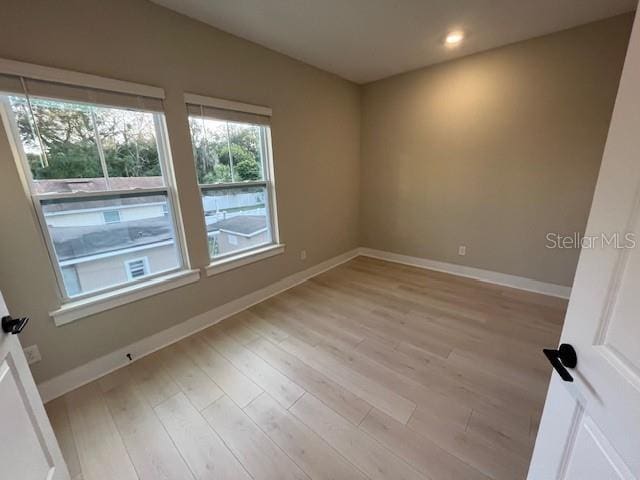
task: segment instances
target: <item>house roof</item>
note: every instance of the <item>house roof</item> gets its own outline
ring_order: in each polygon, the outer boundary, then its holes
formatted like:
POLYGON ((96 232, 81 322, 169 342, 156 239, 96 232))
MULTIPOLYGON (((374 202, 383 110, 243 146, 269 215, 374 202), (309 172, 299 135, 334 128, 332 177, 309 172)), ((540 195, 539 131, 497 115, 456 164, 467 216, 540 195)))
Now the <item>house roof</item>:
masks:
POLYGON ((88 256, 113 252, 128 248, 150 245, 173 239, 172 225, 165 216, 132 221, 101 225, 62 227, 49 226, 49 228, 56 252, 60 261, 75 259, 88 256))
MULTIPOLYGON (((105 178, 98 178, 57 179, 35 180, 33 183, 36 194, 55 193, 80 192, 92 192, 103 191, 108 192, 107 186, 105 178)), ((124 190, 142 188, 156 188, 164 186, 163 180, 161 176, 149 176, 145 177, 110 177, 109 182, 112 190, 124 190)))
MULTIPOLYGON (((49 230, 53 241, 56 253, 60 261, 76 259, 100 254, 115 253, 124 249, 145 246, 150 246, 172 240, 174 237, 171 224, 166 216, 157 217, 99 225, 59 227, 49 226, 49 230)), ((223 230, 228 232, 246 236, 253 236, 266 228, 266 217, 258 215, 239 215, 207 225, 207 231, 211 232, 223 230)))
POLYGON ((253 236, 266 228, 266 217, 262 215, 238 215, 207 225, 207 231, 211 232, 218 230, 223 230, 227 232, 240 234, 246 236, 253 236))
MULTIPOLYGON (((148 246, 174 239, 172 226, 165 215, 157 217, 101 225, 79 226, 48 226, 58 259, 63 261, 112 252, 116 254, 119 250, 136 247, 148 246)), ((105 178, 87 178, 70 180, 39 180, 34 182, 36 193, 60 193, 78 191, 87 192, 106 191, 105 178)), ((246 236, 253 236, 266 228, 266 218, 261 215, 238 215, 219 221, 207 224, 207 231, 212 232, 221 230, 246 236)), ((111 188, 117 190, 134 190, 138 188, 154 188, 163 186, 162 177, 111 177, 110 182, 111 188)), ((145 204, 150 202, 150 195, 120 198, 118 204, 114 204, 113 200, 96 198, 84 199, 81 202, 90 202, 91 208, 110 208, 115 209, 123 205, 145 204)), ((78 209, 78 203, 71 201, 48 203, 44 206, 45 214, 78 209)))
MULTIPOLYGON (((45 213, 77 210, 80 202, 85 203, 84 207, 117 209, 121 205, 131 205, 144 204, 156 201, 163 201, 162 194, 153 195, 149 193, 139 196, 128 196, 119 198, 116 205, 113 199, 104 199, 97 197, 78 199, 78 202, 67 200, 63 202, 52 201, 45 204, 45 213)), ((83 178, 85 179, 61 180, 38 180, 33 182, 35 194, 81 192, 103 192, 107 195, 109 191, 106 187, 106 182, 104 178, 83 178)), ((154 176, 152 177, 113 177, 109 179, 111 190, 131 190, 134 194, 136 189, 147 188, 158 188, 164 186, 162 177, 154 176)))

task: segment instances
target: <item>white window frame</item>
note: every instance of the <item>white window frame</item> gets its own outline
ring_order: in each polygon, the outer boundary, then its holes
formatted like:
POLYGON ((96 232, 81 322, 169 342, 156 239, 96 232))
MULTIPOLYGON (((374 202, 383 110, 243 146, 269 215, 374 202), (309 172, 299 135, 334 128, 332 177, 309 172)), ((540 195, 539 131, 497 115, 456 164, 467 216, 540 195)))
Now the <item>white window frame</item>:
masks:
POLYGON ((128 280, 132 281, 138 278, 145 278, 149 276, 149 272, 150 270, 148 256, 138 257, 140 258, 129 259, 124 262, 128 280), (131 269, 131 265, 138 262, 142 262, 143 270, 144 268, 144 274, 139 277, 134 277, 131 269))
MULTIPOLYGON (((210 265, 205 269, 208 276, 223 272, 256 261, 283 253, 285 245, 281 243, 278 222, 273 153, 271 131, 271 125, 258 125, 261 127, 260 146, 264 156, 262 167, 265 179, 254 181, 238 181, 226 183, 202 184, 196 179, 201 194, 206 191, 210 191, 252 187, 264 187, 266 194, 266 203, 265 207, 268 224, 268 229, 271 233, 271 241, 263 244, 236 250, 227 254, 214 257, 210 256, 210 265)), ((259 115, 271 117, 272 113, 271 108, 234 101, 204 96, 195 94, 185 93, 184 97, 186 105, 199 105, 234 112, 259 115)), ((244 123, 239 121, 217 116, 206 116, 208 118, 235 123, 244 123)), ((203 207, 202 210, 202 218, 208 245, 209 236, 203 207)), ((250 122, 243 122, 248 125, 257 125, 250 122)))
MULTIPOLYGON (((38 194, 34 188, 34 179, 19 134, 13 111, 6 97, 13 93, 0 94, 0 116, 5 128, 26 191, 31 200, 33 210, 38 222, 57 281, 57 292, 61 305, 60 309, 52 312, 57 324, 63 324, 82 317, 82 311, 86 309, 88 315, 141 298, 142 292, 147 291, 149 295, 175 288, 168 283, 175 283, 176 287, 199 280, 198 270, 190 270, 184 231, 180 213, 164 112, 152 111, 141 107, 135 110, 153 114, 160 167, 164 183, 163 187, 100 191, 38 194), (178 265, 174 268, 148 275, 134 280, 71 296, 67 294, 61 269, 47 225, 41 201, 69 198, 116 198, 124 195, 135 196, 154 193, 165 196, 169 205, 169 213, 174 231, 178 265), (57 316, 68 317, 59 322, 57 316), (74 312, 68 316, 67 309, 74 312), (158 284, 167 283, 166 287, 158 284)), ((0 73, 77 86, 164 99, 164 90, 160 88, 69 71, 8 60, 0 59, 0 73)), ((122 107, 90 103, 95 106, 118 109, 122 107)), ((63 102, 68 100, 52 98, 63 102)), ((79 104, 84 102, 70 101, 79 104)))

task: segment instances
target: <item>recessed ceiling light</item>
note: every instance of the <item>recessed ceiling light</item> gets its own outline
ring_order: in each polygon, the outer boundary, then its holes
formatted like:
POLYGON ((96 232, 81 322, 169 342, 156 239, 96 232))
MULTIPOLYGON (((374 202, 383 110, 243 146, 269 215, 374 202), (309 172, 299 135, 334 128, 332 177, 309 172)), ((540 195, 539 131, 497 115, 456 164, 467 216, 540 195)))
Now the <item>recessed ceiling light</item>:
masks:
POLYGON ((464 37, 464 33, 461 31, 453 31, 448 33, 445 39, 445 44, 448 46, 455 46, 461 43, 464 37))

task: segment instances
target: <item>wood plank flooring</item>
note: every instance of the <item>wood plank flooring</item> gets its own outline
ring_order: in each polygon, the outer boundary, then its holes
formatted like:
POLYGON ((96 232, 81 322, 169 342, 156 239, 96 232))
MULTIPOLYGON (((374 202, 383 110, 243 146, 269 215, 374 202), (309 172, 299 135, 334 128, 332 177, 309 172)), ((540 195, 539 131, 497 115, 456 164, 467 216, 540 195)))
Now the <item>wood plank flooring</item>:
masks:
POLYGON ((566 307, 563 300, 491 285, 450 275, 359 257, 228 319, 49 403, 47 408, 73 480, 344 479, 512 480, 525 478, 551 371, 540 348, 557 345, 566 307))

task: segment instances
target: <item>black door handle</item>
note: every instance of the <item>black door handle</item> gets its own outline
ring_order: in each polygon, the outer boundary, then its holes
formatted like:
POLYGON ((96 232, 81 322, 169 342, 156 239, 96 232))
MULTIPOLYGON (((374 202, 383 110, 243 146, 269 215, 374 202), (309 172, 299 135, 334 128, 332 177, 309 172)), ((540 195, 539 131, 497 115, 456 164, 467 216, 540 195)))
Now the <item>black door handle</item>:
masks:
POLYGON ((543 352, 554 368, 563 380, 569 382, 573 382, 573 378, 566 368, 575 368, 577 364, 577 356, 573 347, 569 344, 561 344, 558 350, 547 349, 543 349, 543 352))
POLYGON ((15 319, 10 316, 6 316, 1 318, 1 324, 2 330, 6 333, 15 334, 19 334, 24 328, 29 321, 29 317, 24 317, 15 319))

